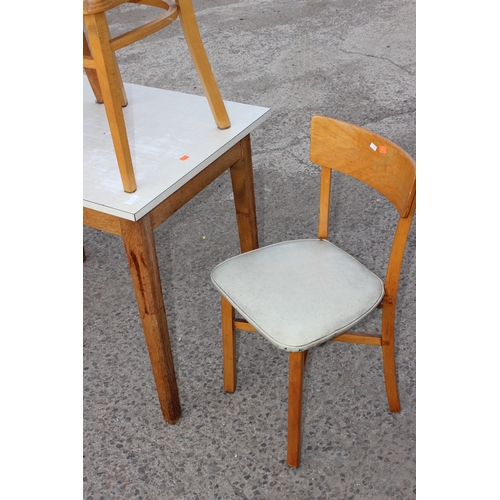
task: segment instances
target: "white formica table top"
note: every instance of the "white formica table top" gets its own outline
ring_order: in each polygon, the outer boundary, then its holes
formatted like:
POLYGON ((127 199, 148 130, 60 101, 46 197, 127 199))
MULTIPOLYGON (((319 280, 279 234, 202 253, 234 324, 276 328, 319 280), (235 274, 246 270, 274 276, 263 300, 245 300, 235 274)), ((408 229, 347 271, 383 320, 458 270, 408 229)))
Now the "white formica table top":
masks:
POLYGON ((267 108, 225 101, 226 107, 232 126, 225 130, 218 129, 205 97, 186 94, 125 83, 129 106, 123 108, 137 185, 137 191, 133 193, 124 192, 103 104, 96 104, 94 95, 85 76, 83 86, 83 206, 122 218, 135 221, 140 219, 224 153, 269 117, 270 110, 267 108))

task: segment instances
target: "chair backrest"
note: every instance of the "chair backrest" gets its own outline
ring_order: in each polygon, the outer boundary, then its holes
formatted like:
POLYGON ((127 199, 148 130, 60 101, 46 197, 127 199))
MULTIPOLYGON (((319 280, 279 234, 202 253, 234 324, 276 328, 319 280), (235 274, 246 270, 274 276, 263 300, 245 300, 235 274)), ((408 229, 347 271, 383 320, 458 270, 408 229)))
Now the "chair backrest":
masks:
POLYGON ((407 238, 415 209, 416 199, 416 173, 414 160, 402 149, 390 141, 372 132, 346 122, 322 116, 313 116, 311 124, 310 158, 312 162, 322 166, 320 198, 320 208, 318 237, 326 239, 328 235, 328 222, 331 186, 331 170, 336 170, 354 177, 374 188, 388 199, 396 208, 400 216, 396 230, 388 265, 385 284, 386 298, 391 306, 395 305, 400 270, 407 238))
POLYGON ((415 194, 415 162, 405 151, 390 141, 370 131, 342 121, 320 116, 313 116, 311 123, 311 161, 325 167, 345 173, 358 179, 373 187, 391 201, 398 211, 401 217, 408 217, 415 194))

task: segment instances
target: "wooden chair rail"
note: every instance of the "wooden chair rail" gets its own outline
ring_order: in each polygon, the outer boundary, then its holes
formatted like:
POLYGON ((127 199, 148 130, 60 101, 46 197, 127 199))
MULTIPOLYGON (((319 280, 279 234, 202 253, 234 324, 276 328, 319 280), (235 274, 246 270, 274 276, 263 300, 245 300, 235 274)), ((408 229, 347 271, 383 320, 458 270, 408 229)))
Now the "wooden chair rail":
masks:
MULTIPOLYGON (((382 345, 381 334, 373 334, 361 332, 345 332, 329 340, 334 341, 354 343, 367 345, 380 346, 382 345)), ((233 326, 235 330, 256 332, 257 330, 247 321, 243 319, 237 318, 233 322, 233 326)))
POLYGON ((383 345, 382 344, 381 334, 372 334, 361 332, 346 332, 331 339, 331 341, 347 342, 352 343, 363 344, 368 345, 379 346, 383 345))
POLYGON ((238 330, 247 331, 251 331, 256 332, 256 329, 249 323, 246 320, 242 319, 235 319, 234 322, 234 328, 238 330))

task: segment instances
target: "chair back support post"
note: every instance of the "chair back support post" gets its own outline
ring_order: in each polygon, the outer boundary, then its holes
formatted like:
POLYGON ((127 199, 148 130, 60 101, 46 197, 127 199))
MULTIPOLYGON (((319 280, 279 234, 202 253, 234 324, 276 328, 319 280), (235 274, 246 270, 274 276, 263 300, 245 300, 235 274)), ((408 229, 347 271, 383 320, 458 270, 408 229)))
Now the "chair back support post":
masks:
POLYGON ((387 269, 385 284, 385 294, 382 305, 382 328, 381 339, 383 366, 385 383, 389 407, 392 412, 400 412, 400 406, 399 395, 397 387, 395 355, 394 351, 395 347, 394 332, 397 294, 400 274, 406 243, 416 206, 415 190, 411 203, 409 212, 406 217, 400 217, 396 230, 387 269))
POLYGON ((415 196, 412 201, 409 214, 405 217, 400 217, 395 233, 387 268, 385 283, 385 295, 383 305, 383 326, 382 339, 384 342, 384 333, 388 329, 383 327, 385 323, 390 323, 393 327, 394 323, 394 315, 401 268, 406 244, 416 206, 415 196), (390 321, 384 321, 384 314, 390 321), (389 318, 387 317, 391 309, 392 311, 389 318))
POLYGON ((322 166, 320 186, 320 204, 319 213, 318 236, 319 239, 328 239, 329 216, 331 195, 331 175, 332 169, 322 166))

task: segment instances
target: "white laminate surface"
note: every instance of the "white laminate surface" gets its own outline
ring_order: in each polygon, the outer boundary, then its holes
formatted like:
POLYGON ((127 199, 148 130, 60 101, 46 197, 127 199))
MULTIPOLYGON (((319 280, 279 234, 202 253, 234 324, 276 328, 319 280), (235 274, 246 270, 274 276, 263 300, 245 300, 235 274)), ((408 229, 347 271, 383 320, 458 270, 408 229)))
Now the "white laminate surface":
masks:
POLYGON ((104 106, 96 103, 90 86, 84 76, 83 105, 83 206, 129 220, 137 220, 141 218, 252 131, 269 116, 269 108, 224 101, 232 126, 226 130, 218 130, 205 97, 186 94, 131 84, 125 84, 129 104, 124 109, 127 131, 138 189, 133 193, 124 192, 106 117, 104 106))

